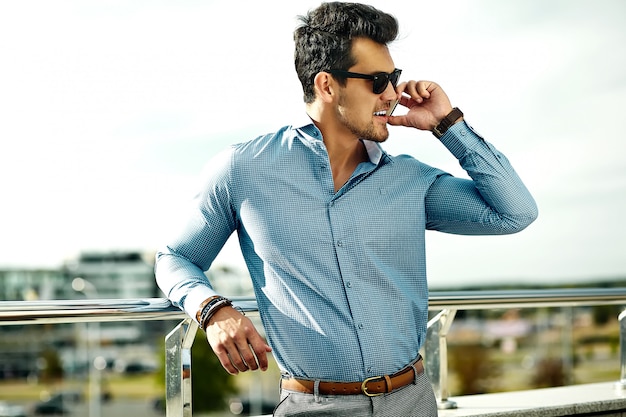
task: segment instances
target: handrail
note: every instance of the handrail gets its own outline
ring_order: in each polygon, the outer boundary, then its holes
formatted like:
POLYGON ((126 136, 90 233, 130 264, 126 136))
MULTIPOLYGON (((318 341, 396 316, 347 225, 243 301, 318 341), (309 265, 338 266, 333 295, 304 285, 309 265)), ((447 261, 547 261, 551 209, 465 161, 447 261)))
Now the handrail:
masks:
MULTIPOLYGON (((183 311, 173 305, 167 298, 149 298, 147 299, 95 299, 61 300, 21 301, 0 301, 0 325, 48 324, 55 323, 102 322, 161 320, 183 319, 187 317, 183 311)), ((255 298, 246 297, 232 297, 237 306, 248 312, 258 311, 255 298)))
POLYGON ((465 309, 508 308, 525 307, 556 307, 590 305, 618 305, 626 303, 626 287, 619 287, 615 288, 587 288, 565 289, 517 290, 469 291, 432 291, 429 297, 429 310, 437 310, 446 308, 465 309))
MULTIPOLYGON (((0 325, 9 325, 117 321, 166 320, 186 318, 185 314, 165 298, 149 298, 147 299, 99 299, 20 301, 0 301, 0 325)), ((528 290, 466 291, 431 291, 429 298, 429 310, 455 309, 456 310, 531 307, 551 307, 589 305, 615 305, 626 304, 626 287, 601 289, 595 288, 573 289, 528 290)), ((231 297, 235 304, 247 312, 257 311, 256 301, 254 297, 231 297)))
MULTIPOLYGON (((12 325, 91 322, 105 322, 183 319, 166 337, 166 417, 191 417, 191 347, 198 325, 164 297, 143 299, 95 299, 28 301, 0 301, 0 326, 12 325)), ((455 408, 456 404, 448 399, 447 381, 446 336, 456 312, 462 310, 511 308, 566 307, 596 305, 626 305, 626 287, 613 288, 591 288, 536 290, 458 291, 432 291, 429 296, 429 310, 441 312, 428 322, 426 367, 431 373, 439 408, 455 408)), ((626 311, 620 315, 621 362, 621 379, 615 384, 618 390, 626 390, 626 311)), ((235 305, 246 312, 258 312, 255 297, 231 297, 235 305)))

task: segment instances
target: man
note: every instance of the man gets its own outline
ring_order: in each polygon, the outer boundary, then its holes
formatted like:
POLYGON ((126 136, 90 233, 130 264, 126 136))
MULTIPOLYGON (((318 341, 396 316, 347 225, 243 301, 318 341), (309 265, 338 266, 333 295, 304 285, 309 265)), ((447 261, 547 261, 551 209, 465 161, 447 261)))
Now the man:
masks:
POLYGON ((267 354, 272 351, 283 373, 277 416, 436 416, 435 397, 424 373, 419 351, 425 340, 428 296, 426 277, 424 238, 426 229, 461 234, 507 234, 522 230, 537 217, 537 205, 505 157, 464 123, 461 111, 452 107, 446 93, 434 81, 397 82, 400 75, 386 45, 397 37, 398 27, 394 17, 362 4, 325 3, 302 18, 302 24, 295 32, 295 66, 304 91, 306 120, 231 148, 214 158, 185 227, 157 256, 157 281, 166 295, 205 328, 208 340, 224 368, 231 374, 267 368, 267 354), (231 306, 229 300, 215 293, 204 274, 230 235, 236 231, 251 276, 268 345, 247 318, 231 306), (408 156, 389 156, 379 146, 389 135, 387 124, 434 132, 473 180, 455 178, 408 156), (396 100, 409 111, 400 117, 386 114, 396 100))

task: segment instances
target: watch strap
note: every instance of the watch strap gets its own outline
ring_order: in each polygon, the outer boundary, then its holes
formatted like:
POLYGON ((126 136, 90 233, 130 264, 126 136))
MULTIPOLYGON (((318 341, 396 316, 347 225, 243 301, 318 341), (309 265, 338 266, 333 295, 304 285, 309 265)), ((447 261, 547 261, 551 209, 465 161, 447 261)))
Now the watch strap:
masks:
POLYGON ((441 138, 454 123, 463 116, 463 112, 459 108, 455 107, 432 131, 437 138, 441 138))

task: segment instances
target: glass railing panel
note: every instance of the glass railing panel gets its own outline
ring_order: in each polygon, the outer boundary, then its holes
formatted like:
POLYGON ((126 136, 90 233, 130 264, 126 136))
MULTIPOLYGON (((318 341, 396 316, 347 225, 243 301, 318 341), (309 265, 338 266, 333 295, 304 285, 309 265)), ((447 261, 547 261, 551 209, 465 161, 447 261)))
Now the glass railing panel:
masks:
POLYGON ((176 320, 142 322, 85 322, 30 325, 0 326, 0 402, 12 407, 11 415, 20 415, 19 410, 25 415, 66 414, 77 416, 103 417, 129 415, 135 417, 154 416, 159 406, 158 400, 165 397, 164 380, 158 374, 163 351, 163 335, 175 325, 176 320))

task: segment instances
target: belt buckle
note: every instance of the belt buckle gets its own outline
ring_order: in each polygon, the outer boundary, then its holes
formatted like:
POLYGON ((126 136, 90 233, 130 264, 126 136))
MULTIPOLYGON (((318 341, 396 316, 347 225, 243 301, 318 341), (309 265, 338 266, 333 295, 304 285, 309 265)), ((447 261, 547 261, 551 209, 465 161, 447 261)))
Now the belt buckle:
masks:
POLYGON ((383 377, 381 376, 374 376, 376 377, 371 377, 364 380, 361 385, 361 389, 362 393, 369 397, 373 397, 382 395, 385 392, 377 393, 368 393, 366 384, 371 381, 373 381, 379 379, 383 379, 383 377))

